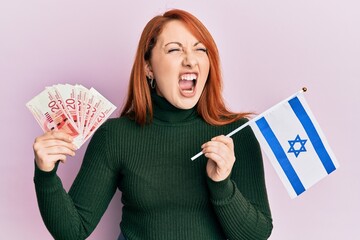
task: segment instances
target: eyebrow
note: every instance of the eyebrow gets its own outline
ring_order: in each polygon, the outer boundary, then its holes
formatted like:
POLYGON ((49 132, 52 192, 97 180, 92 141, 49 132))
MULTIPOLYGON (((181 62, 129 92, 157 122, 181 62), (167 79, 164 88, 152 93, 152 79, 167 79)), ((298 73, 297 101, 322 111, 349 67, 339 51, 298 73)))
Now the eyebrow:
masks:
MULTIPOLYGON (((180 47, 184 46, 179 42, 170 42, 164 45, 165 47, 171 44, 175 44, 180 46, 180 47)), ((199 44, 203 44, 200 42, 201 41, 197 42, 192 46, 194 47, 198 45, 199 44)))

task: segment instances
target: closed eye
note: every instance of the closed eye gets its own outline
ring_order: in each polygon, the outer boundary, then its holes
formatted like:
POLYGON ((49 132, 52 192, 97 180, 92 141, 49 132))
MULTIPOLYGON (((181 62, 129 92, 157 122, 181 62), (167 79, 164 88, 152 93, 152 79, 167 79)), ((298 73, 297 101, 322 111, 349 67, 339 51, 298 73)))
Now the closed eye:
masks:
POLYGON ((169 48, 168 53, 180 51, 180 49, 178 48, 172 48, 174 49, 170 49, 169 48))
POLYGON ((207 49, 205 48, 198 48, 195 50, 200 51, 207 53, 207 49))

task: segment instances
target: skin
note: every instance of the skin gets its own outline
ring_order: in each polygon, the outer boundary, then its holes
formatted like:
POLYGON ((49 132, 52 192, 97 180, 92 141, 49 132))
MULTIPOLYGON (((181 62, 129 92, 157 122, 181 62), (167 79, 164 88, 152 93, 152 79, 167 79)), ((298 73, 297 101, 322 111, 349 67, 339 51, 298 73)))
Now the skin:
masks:
POLYGON ((60 160, 62 163, 66 163, 66 156, 75 156, 76 146, 72 143, 73 137, 66 133, 61 131, 55 131, 47 132, 40 136, 36 138, 33 147, 35 158, 36 163, 39 169, 47 172, 52 170, 55 166, 56 162, 60 160))
POLYGON ((189 109, 194 107, 198 101, 200 97, 208 76, 210 66, 208 57, 205 46, 191 34, 181 22, 176 20, 174 20, 167 23, 158 38, 157 42, 152 51, 150 62, 147 62, 145 69, 146 75, 153 77, 156 82, 156 88, 157 94, 166 98, 171 104, 180 109, 189 109), (185 74, 197 74, 197 82, 195 88, 195 94, 186 94, 184 95, 179 86, 180 77, 185 74))
POLYGON ((206 168, 207 174, 212 180, 216 182, 224 180, 230 175, 232 169, 235 162, 234 147, 233 140, 229 137, 222 135, 210 139, 212 140, 203 144, 201 148, 203 153, 208 159, 206 168))
MULTIPOLYGON (((174 106, 181 109, 189 109, 194 107, 198 101, 204 88, 209 73, 210 65, 205 46, 189 32, 182 22, 174 20, 166 24, 155 46, 152 51, 151 60, 145 65, 145 70, 147 74, 156 80, 156 90, 159 95, 164 97, 174 106), (182 95, 179 89, 179 78, 184 73, 196 73, 198 76, 196 86, 196 94, 189 96, 182 95)), ((221 181, 227 178, 230 174, 235 161, 233 142, 231 138, 222 135, 211 139, 212 140, 202 145, 202 150, 204 154, 208 159, 206 170, 209 177, 214 181, 221 181)))
MULTIPOLYGON (((171 104, 180 109, 189 109, 194 107, 198 101, 204 88, 209 72, 210 65, 205 46, 194 37, 180 21, 174 20, 166 24, 153 49, 150 61, 146 63, 145 68, 147 75, 156 80, 156 90, 159 95, 165 97, 171 104), (179 85, 179 80, 184 74, 197 76, 196 86, 193 91, 183 91, 179 85)), ((59 131, 50 131, 36 138, 33 146, 36 164, 43 171, 52 171, 57 161, 66 162, 67 156, 75 156, 76 146, 72 143, 73 139, 69 134, 59 131)), ((213 138, 202 145, 202 150, 204 154, 208 159, 206 168, 207 174, 213 181, 221 181, 227 178, 230 174, 235 161, 233 140, 230 138, 222 135, 213 138)))

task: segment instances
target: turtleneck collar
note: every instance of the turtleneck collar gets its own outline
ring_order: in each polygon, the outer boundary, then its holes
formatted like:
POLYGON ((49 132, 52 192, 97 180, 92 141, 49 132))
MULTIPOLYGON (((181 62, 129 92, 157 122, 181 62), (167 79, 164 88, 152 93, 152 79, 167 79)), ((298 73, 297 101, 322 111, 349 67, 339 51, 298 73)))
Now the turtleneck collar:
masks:
POLYGON ((196 118, 198 115, 196 109, 196 107, 186 110, 177 108, 174 106, 163 97, 157 95, 155 91, 152 91, 151 95, 153 104, 153 117, 154 117, 153 121, 156 122, 178 123, 185 122, 186 122, 196 118))

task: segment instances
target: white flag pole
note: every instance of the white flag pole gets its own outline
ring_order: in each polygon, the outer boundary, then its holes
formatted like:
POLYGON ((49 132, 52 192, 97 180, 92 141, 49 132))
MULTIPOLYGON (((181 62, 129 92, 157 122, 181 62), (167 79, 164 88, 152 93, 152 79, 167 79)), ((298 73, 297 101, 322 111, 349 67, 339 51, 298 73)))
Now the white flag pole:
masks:
MULTIPOLYGON (((248 126, 253 123, 253 122, 257 120, 265 114, 262 114, 258 116, 244 124, 234 130, 225 136, 230 137, 244 128, 248 126)), ((306 86, 305 88, 304 86, 300 91, 283 101, 281 101, 281 103, 285 101, 287 101, 297 95, 302 92, 306 92, 307 90, 306 86)), ((204 154, 203 153, 202 151, 191 157, 192 162, 194 160, 204 154)), ((270 110, 271 108, 270 109, 266 111, 266 112, 270 110)))
MULTIPOLYGON (((225 136, 230 137, 239 131, 246 127, 251 123, 252 123, 254 119, 250 121, 249 121, 246 123, 237 128, 225 136)), ((202 151, 200 152, 191 158, 192 161, 199 157, 204 153, 202 151)))

